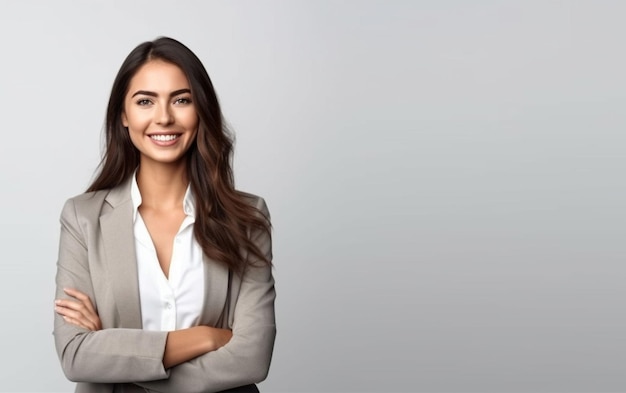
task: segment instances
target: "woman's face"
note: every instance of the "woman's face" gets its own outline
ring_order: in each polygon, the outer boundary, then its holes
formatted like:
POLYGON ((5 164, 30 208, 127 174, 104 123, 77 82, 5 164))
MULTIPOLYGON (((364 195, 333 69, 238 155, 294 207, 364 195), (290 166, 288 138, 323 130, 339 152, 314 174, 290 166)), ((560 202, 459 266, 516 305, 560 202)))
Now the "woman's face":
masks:
POLYGON ((198 125, 198 116, 193 102, 189 83, 183 71, 177 66, 161 60, 151 60, 142 66, 132 78, 125 98, 124 109, 122 116, 123 125, 127 127, 132 143, 140 151, 141 163, 145 164, 149 162, 168 163, 178 163, 184 156, 196 137, 198 125))

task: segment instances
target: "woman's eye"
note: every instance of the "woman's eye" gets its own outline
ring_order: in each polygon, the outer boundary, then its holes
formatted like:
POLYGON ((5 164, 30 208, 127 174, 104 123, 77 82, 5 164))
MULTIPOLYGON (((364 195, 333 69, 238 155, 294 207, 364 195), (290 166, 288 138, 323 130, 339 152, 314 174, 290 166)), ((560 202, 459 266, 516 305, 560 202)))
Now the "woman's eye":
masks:
POLYGON ((141 106, 149 105, 151 102, 150 100, 146 99, 139 99, 138 101, 137 99, 137 104, 141 106))
POLYGON ((179 98, 175 100, 176 105, 177 104, 190 104, 191 102, 192 101, 188 98, 179 98))

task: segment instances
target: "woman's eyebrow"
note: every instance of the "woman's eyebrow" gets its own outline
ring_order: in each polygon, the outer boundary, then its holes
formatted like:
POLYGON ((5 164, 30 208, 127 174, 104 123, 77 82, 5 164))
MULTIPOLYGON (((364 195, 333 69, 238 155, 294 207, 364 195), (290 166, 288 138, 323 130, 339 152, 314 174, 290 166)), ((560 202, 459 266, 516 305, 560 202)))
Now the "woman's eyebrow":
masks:
POLYGON ((189 88, 184 88, 182 89, 181 89, 174 91, 170 93, 170 97, 171 97, 182 94, 187 93, 191 93, 191 92, 189 88))
MULTIPOLYGON (((155 92, 144 90, 137 90, 131 97, 131 98, 136 96, 139 95, 145 95, 149 96, 156 97, 159 95, 155 92)), ((188 93, 192 92, 187 88, 183 88, 185 89, 180 89, 172 92, 168 95, 171 97, 181 94, 188 93)))

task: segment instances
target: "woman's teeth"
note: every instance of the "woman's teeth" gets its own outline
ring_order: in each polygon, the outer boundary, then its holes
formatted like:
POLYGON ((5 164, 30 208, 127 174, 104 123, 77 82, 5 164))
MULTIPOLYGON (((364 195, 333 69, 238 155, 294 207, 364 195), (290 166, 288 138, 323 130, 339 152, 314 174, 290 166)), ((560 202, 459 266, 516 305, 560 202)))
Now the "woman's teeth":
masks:
POLYGON ((151 135, 150 138, 157 141, 171 141, 177 138, 179 136, 177 135, 151 135))

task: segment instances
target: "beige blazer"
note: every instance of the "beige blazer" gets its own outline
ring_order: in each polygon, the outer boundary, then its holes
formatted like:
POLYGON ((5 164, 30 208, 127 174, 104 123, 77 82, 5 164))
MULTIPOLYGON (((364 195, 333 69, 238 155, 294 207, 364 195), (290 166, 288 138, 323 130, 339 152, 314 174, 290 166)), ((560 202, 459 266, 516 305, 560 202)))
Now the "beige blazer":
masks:
MULTIPOLYGON (((83 194, 67 201, 61 215, 61 231, 56 280, 56 298, 67 297, 62 290, 66 287, 75 288, 87 294, 94 303, 103 326, 102 330, 93 332, 68 324, 59 315, 55 315, 54 332, 56 348, 64 372, 68 379, 77 382, 76 392, 186 392, 214 392, 264 380, 268 372, 276 333, 274 308, 275 292, 271 267, 248 267, 241 278, 221 264, 205 257, 205 299, 200 324, 233 329, 233 338, 224 347, 172 368, 164 369, 162 362, 167 332, 143 331, 142 325, 132 219, 133 208, 130 195, 130 180, 122 185, 113 189, 83 194)), ((250 233, 251 238, 271 261, 271 240, 269 234, 260 231, 250 233)), ((262 198, 249 195, 249 201, 269 217, 266 205, 262 198)), ((252 263, 254 256, 245 255, 252 263)))

